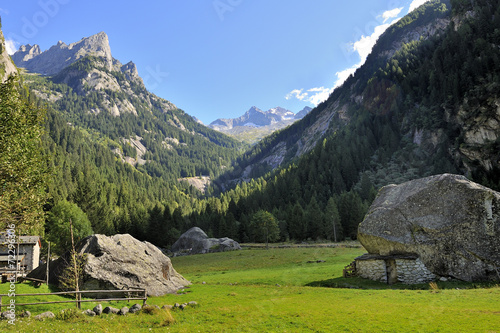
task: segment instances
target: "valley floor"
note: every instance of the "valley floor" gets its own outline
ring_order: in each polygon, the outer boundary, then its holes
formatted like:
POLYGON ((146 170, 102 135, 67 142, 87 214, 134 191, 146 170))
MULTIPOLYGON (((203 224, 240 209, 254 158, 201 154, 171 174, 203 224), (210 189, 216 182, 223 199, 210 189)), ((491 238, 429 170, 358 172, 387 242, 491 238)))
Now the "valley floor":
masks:
MULTIPOLYGON (((456 282, 438 283, 439 289, 432 289, 427 285, 408 286, 400 285, 389 286, 356 278, 342 279, 342 268, 365 251, 359 248, 276 248, 271 250, 256 249, 172 258, 174 267, 194 284, 175 295, 150 298, 148 304, 161 305, 197 301, 197 307, 171 311, 176 323, 164 326, 164 320, 161 315, 129 314, 124 317, 109 315, 75 318, 67 320, 50 319, 40 322, 33 319, 19 319, 13 327, 5 321, 0 321, 0 331, 23 332, 43 332, 64 331, 87 332, 146 332, 150 331, 169 332, 500 332, 500 287, 496 285, 467 284, 456 282)), ((18 285, 18 293, 44 292, 44 286, 35 291, 29 284, 18 285)), ((50 310, 56 312, 68 306, 55 305, 50 308, 29 308, 35 314, 50 310)), ((6 293, 8 284, 1 284, 0 293, 6 293)), ((114 308, 133 304, 115 303, 114 308)), ((93 303, 86 303, 86 308, 93 308, 93 303)))

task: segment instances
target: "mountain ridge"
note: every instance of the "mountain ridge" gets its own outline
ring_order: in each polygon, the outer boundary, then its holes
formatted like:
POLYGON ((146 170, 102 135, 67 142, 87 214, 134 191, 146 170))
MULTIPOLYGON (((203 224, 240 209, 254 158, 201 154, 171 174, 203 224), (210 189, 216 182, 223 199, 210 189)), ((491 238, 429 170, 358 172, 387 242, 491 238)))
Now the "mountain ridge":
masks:
POLYGON ((89 55, 93 55, 105 59, 105 63, 108 70, 112 69, 114 64, 108 37, 105 32, 100 32, 91 36, 82 38, 80 41, 72 43, 68 45, 61 41, 42 52, 39 45, 36 44, 32 45, 28 44, 20 46, 19 50, 14 53, 11 57, 18 67, 22 67, 32 72, 39 73, 43 75, 54 75, 79 60, 89 55))
POLYGON ((235 138, 243 142, 253 144, 276 131, 286 127, 301 119, 309 113, 313 109, 307 106, 296 114, 291 111, 281 107, 276 107, 265 111, 253 106, 241 116, 237 118, 232 118, 226 119, 220 118, 207 125, 211 128, 235 138))

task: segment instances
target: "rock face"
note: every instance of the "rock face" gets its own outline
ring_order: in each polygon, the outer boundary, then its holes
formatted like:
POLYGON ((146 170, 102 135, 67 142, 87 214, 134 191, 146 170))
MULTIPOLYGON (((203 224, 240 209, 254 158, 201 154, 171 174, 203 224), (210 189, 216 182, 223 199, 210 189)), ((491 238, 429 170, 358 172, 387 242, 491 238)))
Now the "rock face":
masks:
POLYGON ((234 250, 241 250, 239 243, 229 238, 208 238, 208 237, 203 230, 197 227, 193 227, 184 233, 173 245, 171 251, 177 254, 199 254, 213 252, 220 252, 234 250))
POLYGON ((107 33, 101 32, 100 33, 84 38, 78 42, 72 43, 68 45, 60 41, 49 49, 41 53, 38 45, 23 45, 12 57, 17 66, 25 68, 32 72, 40 73, 46 75, 52 75, 57 73, 67 66, 88 55, 92 55, 104 58, 106 62, 108 69, 111 70, 113 66, 113 59, 111 53, 107 33))
MULTIPOLYGON (((145 288, 149 296, 158 296, 175 292, 191 283, 175 271, 169 258, 162 253, 156 246, 148 242, 141 242, 127 234, 119 234, 111 237, 103 235, 93 235, 82 240, 77 247, 78 253, 87 253, 87 262, 84 268, 84 278, 82 290, 112 290, 130 287, 145 288)), ((58 277, 64 267, 65 255, 50 264, 50 275, 49 282, 58 284, 58 277)), ((39 268, 30 273, 31 277, 44 278, 45 265, 41 265, 39 268)))
POLYGON ((13 62, 9 56, 6 45, 4 36, 2 31, 0 29, 0 80, 1 82, 5 82, 8 77, 12 75, 17 75, 17 69, 13 62))
POLYGON ((466 178, 458 175, 445 174, 411 181, 400 185, 390 185, 382 188, 358 230, 358 238, 369 253, 383 256, 412 254, 417 255, 429 271, 438 276, 450 277, 467 281, 490 280, 500 280, 500 193, 470 181, 466 178))

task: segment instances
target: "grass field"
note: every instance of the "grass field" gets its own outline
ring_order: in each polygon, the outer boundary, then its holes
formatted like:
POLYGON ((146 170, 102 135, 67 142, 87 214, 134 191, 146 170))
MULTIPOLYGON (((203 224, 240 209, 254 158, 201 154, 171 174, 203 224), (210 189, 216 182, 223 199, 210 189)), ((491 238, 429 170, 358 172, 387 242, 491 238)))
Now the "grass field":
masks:
MULTIPOLYGON (((439 289, 430 289, 428 285, 407 286, 399 285, 390 286, 357 278, 347 279, 342 278, 342 268, 365 251, 354 248, 289 248, 285 249, 256 249, 172 258, 175 269, 194 284, 177 294, 147 299, 149 304, 161 305, 197 301, 199 306, 171 312, 176 322, 164 326, 166 314, 130 314, 126 316, 106 315, 98 317, 77 317, 66 320, 50 319, 40 322, 33 319, 18 319, 13 327, 5 321, 0 322, 0 331, 25 332, 146 332, 150 331, 169 332, 500 332, 500 286, 483 285, 454 282, 438 283, 439 289)), ((46 305, 28 309, 34 314, 49 310, 56 313, 69 305, 46 305)), ((16 293, 47 292, 47 286, 36 289, 29 284, 19 284, 16 293)), ((6 293, 8 284, 1 284, 0 293, 6 293)), ((112 306, 119 308, 129 304, 112 302, 112 306)), ((92 308, 95 304, 87 303, 84 308, 92 308)))

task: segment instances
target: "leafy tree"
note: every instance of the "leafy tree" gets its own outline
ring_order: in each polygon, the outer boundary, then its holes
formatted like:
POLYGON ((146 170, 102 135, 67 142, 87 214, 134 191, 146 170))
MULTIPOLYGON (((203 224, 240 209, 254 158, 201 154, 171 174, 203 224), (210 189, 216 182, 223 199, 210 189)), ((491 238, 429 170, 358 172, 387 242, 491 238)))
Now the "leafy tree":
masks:
POLYGON ((332 197, 328 200, 325 212, 325 219, 326 223, 325 225, 327 232, 328 238, 336 242, 344 239, 343 234, 343 229, 340 221, 340 217, 335 199, 332 197))
POLYGON ((0 83, 0 227, 3 231, 8 224, 14 224, 18 234, 27 233, 42 234, 44 217, 43 206, 46 201, 47 166, 42 155, 41 140, 43 133, 42 123, 45 118, 45 111, 28 102, 26 97, 21 96, 16 78, 12 76, 4 83, 0 83))
POLYGON ((57 203, 51 210, 48 215, 46 227, 46 232, 48 235, 48 239, 53 245, 54 253, 61 255, 70 249, 71 247, 70 218, 73 226, 74 241, 77 243, 82 239, 92 234, 93 232, 90 222, 85 213, 74 203, 64 200, 57 203))
POLYGON ((257 242, 266 242, 266 248, 268 248, 268 243, 277 241, 280 235, 280 231, 278 223, 275 218, 272 214, 264 210, 260 210, 252 216, 251 223, 251 228, 253 232, 254 236, 254 240, 257 242))

